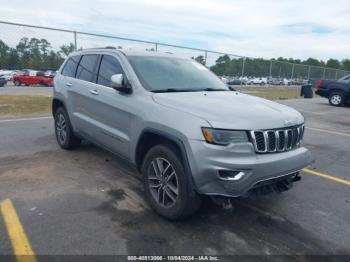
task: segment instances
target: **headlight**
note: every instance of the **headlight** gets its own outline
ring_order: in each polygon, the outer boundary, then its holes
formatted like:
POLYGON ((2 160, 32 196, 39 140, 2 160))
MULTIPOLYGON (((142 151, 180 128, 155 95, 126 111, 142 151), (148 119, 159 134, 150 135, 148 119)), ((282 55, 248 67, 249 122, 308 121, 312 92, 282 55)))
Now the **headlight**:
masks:
POLYGON ((207 142, 212 144, 223 145, 227 145, 231 143, 244 143, 249 141, 246 131, 225 130, 221 129, 206 128, 202 128, 203 135, 206 141, 207 142))

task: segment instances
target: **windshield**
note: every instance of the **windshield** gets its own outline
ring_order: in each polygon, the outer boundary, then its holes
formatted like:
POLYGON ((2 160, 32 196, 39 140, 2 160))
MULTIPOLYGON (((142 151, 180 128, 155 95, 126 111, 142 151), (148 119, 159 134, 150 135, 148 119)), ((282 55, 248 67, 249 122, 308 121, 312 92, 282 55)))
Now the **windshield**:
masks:
POLYGON ((347 75, 343 77, 338 80, 345 81, 350 81, 350 75, 347 75))
POLYGON ((148 90, 154 92, 180 92, 203 91, 228 91, 228 88, 220 79, 204 66, 195 61, 187 59, 167 57, 145 56, 129 56, 128 58, 142 85, 148 90))

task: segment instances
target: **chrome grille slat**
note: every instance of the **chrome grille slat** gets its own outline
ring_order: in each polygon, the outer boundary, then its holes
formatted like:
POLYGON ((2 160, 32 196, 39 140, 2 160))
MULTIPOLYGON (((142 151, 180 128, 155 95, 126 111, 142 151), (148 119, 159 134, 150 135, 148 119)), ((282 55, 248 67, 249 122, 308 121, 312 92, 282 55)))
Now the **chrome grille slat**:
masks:
POLYGON ((288 129, 287 132, 287 140, 286 138, 287 142, 287 150, 291 150, 292 148, 293 133, 291 129, 288 129))
POLYGON ((267 134, 267 132, 265 131, 263 132, 264 138, 265 148, 265 152, 268 152, 269 140, 267 134))
POLYGON ((279 149, 279 138, 280 140, 279 135, 279 131, 275 131, 276 141, 276 151, 280 150, 279 149))
POLYGON ((288 150, 288 130, 286 130, 288 129, 284 130, 285 137, 285 141, 284 150, 288 150))
POLYGON ((304 127, 305 126, 301 125, 299 126, 291 127, 272 130, 258 130, 250 132, 252 137, 255 150, 258 153, 267 153, 282 152, 291 150, 299 146, 303 137, 304 127))
POLYGON ((301 135, 300 131, 300 127, 297 127, 298 138, 297 139, 297 145, 296 143, 297 147, 300 143, 300 136, 301 138, 300 134, 301 135))

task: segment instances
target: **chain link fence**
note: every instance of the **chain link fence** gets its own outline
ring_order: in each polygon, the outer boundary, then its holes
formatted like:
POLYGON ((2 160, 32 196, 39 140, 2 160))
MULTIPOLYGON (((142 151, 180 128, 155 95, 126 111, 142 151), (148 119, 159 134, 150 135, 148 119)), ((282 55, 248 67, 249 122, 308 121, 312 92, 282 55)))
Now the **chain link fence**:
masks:
POLYGON ((282 61, 247 57, 202 49, 192 48, 162 43, 152 42, 106 35, 82 32, 45 27, 6 22, 0 21, 0 69, 49 69, 56 70, 69 53, 75 50, 91 48, 111 46, 123 50, 146 50, 152 52, 166 52, 175 54, 178 56, 194 59, 205 65, 218 75, 224 77, 228 82, 232 81, 241 84, 261 84, 282 85, 299 84, 304 79, 338 79, 350 73, 349 71, 324 67, 290 63, 282 61))

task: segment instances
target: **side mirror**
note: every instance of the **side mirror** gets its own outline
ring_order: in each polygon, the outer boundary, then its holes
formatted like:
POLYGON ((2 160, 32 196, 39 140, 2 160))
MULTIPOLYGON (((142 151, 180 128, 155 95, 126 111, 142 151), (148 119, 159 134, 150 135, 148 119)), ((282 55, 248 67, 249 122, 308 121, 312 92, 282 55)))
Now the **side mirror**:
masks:
POLYGON ((116 74, 111 76, 111 87, 118 91, 127 93, 131 93, 131 89, 132 90, 127 80, 124 76, 123 74, 116 74))

